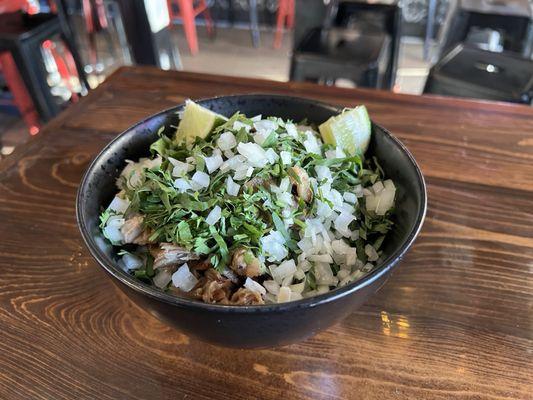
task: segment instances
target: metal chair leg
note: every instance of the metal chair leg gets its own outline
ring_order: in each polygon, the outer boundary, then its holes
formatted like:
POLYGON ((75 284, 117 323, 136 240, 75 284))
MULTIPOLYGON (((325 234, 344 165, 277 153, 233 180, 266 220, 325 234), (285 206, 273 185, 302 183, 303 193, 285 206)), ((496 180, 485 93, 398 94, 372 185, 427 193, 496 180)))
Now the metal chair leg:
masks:
POLYGON ((258 23, 258 17, 257 0, 249 0, 250 25, 251 34, 252 42, 253 46, 257 48, 260 44, 260 35, 258 23))
POLYGON ((77 69, 82 88, 82 94, 84 94, 90 89, 82 60, 75 42, 73 33, 68 21, 66 4, 65 0, 58 0, 56 4, 61 26, 61 37, 63 41, 72 55, 77 69))
POLYGON ((430 41, 432 40, 434 31, 434 27, 436 8, 436 4, 437 0, 428 0, 428 5, 427 22, 425 35, 424 46, 424 59, 429 62, 430 52, 430 41))
POLYGON ((46 79, 47 73, 43 63, 39 45, 32 45, 25 43, 20 46, 12 50, 12 55, 18 70, 25 84, 35 106, 40 115, 42 120, 47 121, 59 113, 59 108, 50 92, 46 79))

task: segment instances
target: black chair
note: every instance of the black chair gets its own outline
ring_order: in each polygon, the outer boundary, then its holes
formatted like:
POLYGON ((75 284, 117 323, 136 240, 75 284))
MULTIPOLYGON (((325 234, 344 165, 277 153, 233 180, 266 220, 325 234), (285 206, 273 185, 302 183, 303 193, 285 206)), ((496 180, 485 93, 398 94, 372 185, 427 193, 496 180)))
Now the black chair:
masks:
POLYGON ((335 23, 336 26, 349 28, 358 24, 362 23, 366 26, 371 26, 386 33, 390 37, 388 53, 389 53, 389 58, 383 84, 384 88, 391 89, 395 82, 400 44, 402 15, 401 10, 397 3, 390 1, 386 4, 374 3, 367 3, 363 1, 351 1, 347 2, 340 2, 339 5, 335 23))
POLYGON ((291 66, 290 77, 292 81, 309 81, 328 84, 332 84, 339 78, 349 79, 361 87, 368 87, 381 88, 385 79, 385 74, 389 57, 388 50, 389 37, 384 33, 380 31, 362 34, 361 31, 336 28, 328 30, 321 28, 316 28, 311 30, 293 54, 291 66))
POLYGON ((133 60, 136 64, 147 65, 153 65, 161 68, 182 69, 181 58, 177 47, 173 40, 170 27, 165 27, 156 32, 153 32, 146 9, 146 2, 143 0, 116 0, 118 8, 123 20, 123 26, 128 43, 130 47, 133 60))
POLYGON ((448 52, 460 43, 463 43, 474 28, 481 29, 490 29, 499 32, 503 39, 503 50, 519 53, 523 53, 527 52, 528 42, 528 34, 531 23, 531 16, 493 14, 488 12, 478 12, 462 8, 460 3, 455 8, 450 11, 450 15, 447 19, 448 23, 443 26, 443 31, 441 37, 441 53, 444 54, 448 52))
MULTIPOLYGON (((339 78, 350 79, 359 86, 390 89, 394 84, 397 65, 400 35, 401 13, 398 5, 372 4, 361 2, 343 2, 331 1, 324 11, 326 15, 322 27, 311 28, 295 46, 291 62, 290 80, 308 80, 329 83, 339 78)), ((297 14, 297 32, 300 21, 297 14)))
POLYGON ((448 53, 431 69, 425 86, 424 93, 428 93, 452 96, 530 104, 533 97, 533 61, 522 58, 512 53, 504 52, 498 53, 482 50, 478 48, 461 45, 457 46, 448 53))
POLYGON ((38 14, 31 17, 19 12, 13 13, 0 14, 0 51, 9 51, 12 55, 21 76, 40 116, 45 121, 51 119, 61 110, 52 93, 47 83, 48 74, 41 56, 41 46, 44 41, 58 35, 62 38, 74 58, 83 89, 88 89, 81 61, 77 50, 73 44, 72 37, 66 33, 63 23, 57 15, 49 14, 38 14))

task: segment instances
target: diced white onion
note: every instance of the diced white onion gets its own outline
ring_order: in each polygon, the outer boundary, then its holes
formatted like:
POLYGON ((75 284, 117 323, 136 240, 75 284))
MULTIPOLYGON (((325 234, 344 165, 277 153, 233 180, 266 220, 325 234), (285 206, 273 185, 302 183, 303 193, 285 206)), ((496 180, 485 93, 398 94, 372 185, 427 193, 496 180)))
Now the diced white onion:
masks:
POLYGON ((210 212, 206 218, 206 223, 211 226, 214 225, 220 220, 221 216, 221 209, 217 204, 210 212))
POLYGON ((222 165, 223 161, 223 160, 220 154, 214 154, 210 157, 204 157, 206 167, 209 173, 210 174, 211 174, 215 171, 222 165))
POLYGON ((330 266, 328 264, 324 263, 315 263, 314 267, 314 271, 317 284, 327 284, 329 285, 333 278, 333 273, 330 266))
POLYGON ((235 121, 233 125, 233 130, 239 131, 239 130, 244 128, 245 131, 248 132, 251 130, 252 126, 248 124, 246 124, 240 121, 235 121))
POLYGON ((174 181, 174 187, 181 193, 191 189, 192 187, 190 183, 185 179, 181 178, 179 178, 174 181))
POLYGON ((124 241, 124 237, 121 231, 121 229, 125 222, 124 218, 117 216, 111 216, 108 220, 105 227, 103 230, 103 235, 113 243, 120 243, 124 241))
POLYGON ((371 261, 376 261, 379 257, 378 253, 377 252, 373 246, 369 244, 366 244, 365 247, 365 253, 368 257, 368 260, 371 261))
POLYGON ((240 190, 240 185, 234 182, 232 178, 229 176, 228 175, 226 182, 227 189, 226 189, 228 194, 232 196, 237 196, 240 190))
POLYGON ((217 144, 218 148, 222 151, 230 150, 236 146, 237 142, 235 137, 233 133, 229 132, 223 132, 217 140, 217 144))
POLYGON ((337 278, 341 280, 349 276, 350 272, 347 270, 341 269, 337 274, 337 278))
POLYGON ((355 218, 353 215, 342 212, 341 212, 334 222, 335 229, 344 236, 348 237, 352 234, 349 230, 348 226, 355 218))
POLYGON ((177 177, 183 177, 188 172, 193 170, 194 166, 188 163, 183 162, 175 159, 169 156, 169 160, 173 166, 172 176, 177 177))
POLYGON ((225 150, 223 153, 227 160, 228 159, 229 159, 235 156, 234 152, 231 150, 225 150))
POLYGON ((325 166, 316 166, 315 169, 317 176, 318 181, 322 181, 324 180, 327 182, 332 182, 333 180, 331 172, 329 168, 325 166))
POLYGON ((265 301, 265 302, 272 303, 276 303, 277 301, 277 296, 269 292, 270 293, 266 293, 263 297, 265 301))
POLYGON ((268 258, 269 261, 281 261, 288 256, 288 251, 284 245, 285 241, 282 234, 277 231, 273 230, 268 235, 264 236, 260 239, 261 246, 264 253, 268 258))
POLYGON ((186 292, 188 292, 197 284, 198 280, 195 276, 191 273, 187 264, 183 264, 172 276, 172 282, 174 286, 186 292))
POLYGON ((210 182, 210 178, 209 175, 203 172, 199 171, 197 171, 191 178, 193 189, 197 190, 202 188, 206 188, 208 187, 210 182))
POLYGON ((122 260, 125 268, 127 270, 134 270, 142 267, 144 264, 141 258, 137 256, 127 253, 122 256, 122 260))
POLYGON ((319 143, 317 139, 314 134, 310 131, 306 131, 306 139, 303 143, 304 146, 307 152, 319 155, 321 154, 321 148, 319 143))
POLYGON ((266 151, 266 156, 270 164, 274 164, 279 158, 278 154, 271 148, 268 148, 266 151))
POLYGON ((317 207, 316 214, 319 218, 325 219, 329 217, 333 212, 333 211, 330 206, 326 203, 321 201, 322 200, 316 200, 317 207))
POLYGON ((161 165, 163 160, 162 159, 161 155, 159 155, 153 159, 146 159, 144 162, 144 163, 143 167, 148 169, 159 168, 161 165))
POLYGON ((293 275, 296 271, 296 266, 294 260, 287 260, 282 263, 277 267, 273 269, 272 274, 273 278, 276 279, 283 279, 288 276, 293 275))
POLYGON ((303 270, 299 268, 298 267, 294 275, 294 279, 301 280, 305 278, 305 274, 303 270))
POLYGON ((357 201, 357 197, 355 193, 345 192, 343 195, 344 200, 349 203, 351 204, 355 204, 357 201))
POLYGON ((277 295, 279 291, 280 286, 276 281, 272 280, 265 280, 263 283, 263 285, 266 289, 269 292, 275 295, 277 295))
POLYGON ((333 259, 332 259, 331 255, 327 254, 324 254, 320 255, 313 255, 309 257, 309 260, 313 262, 327 263, 329 264, 333 263, 333 259))
POLYGON ((118 214, 124 214, 127 209, 128 209, 130 202, 128 199, 123 199, 117 196, 115 196, 110 204, 109 203, 108 209, 113 211, 118 214))
POLYGON ((171 280, 172 278, 172 274, 166 269, 159 269, 155 276, 154 275, 153 281, 154 285, 159 288, 162 289, 166 288, 168 284, 171 280))
POLYGON ((290 286, 293 282, 294 276, 292 273, 281 280, 281 286, 290 286))
POLYGON ((299 261, 298 266, 298 268, 305 272, 309 271, 311 269, 312 265, 311 263, 305 260, 301 260, 303 261, 299 261))
POLYGON ((380 192, 378 201, 376 205, 375 211, 377 215, 384 215, 389 209, 393 207, 396 190, 394 186, 390 180, 391 184, 392 185, 388 185, 380 192))
POLYGON ((373 184, 372 189, 375 194, 379 194, 384 188, 384 186, 383 182, 379 181, 378 181, 373 184))
POLYGON ((291 285, 289 287, 293 293, 302 293, 304 289, 305 285, 305 283, 303 282, 300 283, 291 285))
POLYGON ((396 189, 394 184, 392 180, 388 179, 383 182, 385 189, 396 189))
POLYGON ((250 176, 253 172, 253 168, 248 166, 247 164, 241 164, 235 171, 233 178, 234 180, 239 181, 245 179, 245 178, 250 176))
POLYGON ((287 151, 281 151, 280 154, 281 159, 283 164, 286 165, 290 165, 292 162, 292 153, 287 151))
POLYGON ((237 151, 246 158, 248 162, 251 166, 259 168, 263 168, 267 164, 268 160, 266 155, 266 151, 258 144, 249 142, 250 143, 239 143, 237 147, 237 151))
POLYGON ((286 287, 281 287, 279 290, 277 297, 277 302, 280 303, 287 302, 291 300, 291 292, 290 288, 286 287))
POLYGON ((290 301, 292 301, 301 300, 303 297, 301 293, 299 293, 291 291, 290 301))
POLYGON ((376 196, 372 194, 365 196, 366 209, 369 211, 375 211, 378 204, 379 198, 376 196))
POLYGON ((317 285, 316 293, 317 295, 326 293, 330 291, 329 286, 330 285, 319 285, 318 287, 317 285))
POLYGON ((261 120, 253 123, 255 124, 253 124, 257 132, 266 138, 271 132, 276 130, 278 128, 278 124, 276 122, 268 120, 264 119, 266 120, 261 120))
POLYGON ((254 280, 248 277, 247 278, 244 284, 244 287, 250 290, 258 293, 262 295, 266 294, 266 289, 260 284, 254 280))
POLYGON ((298 133, 295 125, 291 123, 286 123, 285 126, 286 131, 288 135, 294 138, 296 138, 298 137, 298 133))

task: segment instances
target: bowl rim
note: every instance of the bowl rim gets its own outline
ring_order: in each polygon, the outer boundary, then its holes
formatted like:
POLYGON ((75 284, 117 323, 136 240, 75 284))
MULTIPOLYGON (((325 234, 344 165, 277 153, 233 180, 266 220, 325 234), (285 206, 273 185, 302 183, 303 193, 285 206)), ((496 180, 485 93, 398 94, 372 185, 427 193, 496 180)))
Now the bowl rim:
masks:
MULTIPOLYGON (((184 102, 146 117, 123 131, 112 140, 96 155, 87 168, 79 185, 76 198, 76 210, 77 224, 84 242, 92 256, 103 269, 113 277, 136 292, 174 306, 191 308, 206 311, 249 314, 255 313, 287 312, 297 309, 314 307, 331 302, 354 293, 380 279, 400 261, 411 246, 420 232, 427 212, 427 190, 425 180, 418 164, 404 144, 386 129, 372 121, 373 125, 382 130, 407 157, 416 171, 417 181, 421 194, 421 206, 418 210, 414 225, 401 246, 385 259, 382 264, 360 279, 339 288, 334 289, 326 293, 290 302, 256 305, 226 305, 206 303, 197 300, 185 298, 163 292, 138 280, 117 266, 108 264, 95 243, 90 236, 86 221, 82 212, 83 207, 82 200, 87 189, 87 183, 96 166, 114 145, 118 141, 137 127, 153 119, 179 110, 185 106, 184 102)), ((230 98, 277 98, 315 105, 335 111, 340 112, 344 107, 334 105, 315 99, 278 94, 258 93, 246 93, 202 98, 194 101, 200 104, 230 98)))

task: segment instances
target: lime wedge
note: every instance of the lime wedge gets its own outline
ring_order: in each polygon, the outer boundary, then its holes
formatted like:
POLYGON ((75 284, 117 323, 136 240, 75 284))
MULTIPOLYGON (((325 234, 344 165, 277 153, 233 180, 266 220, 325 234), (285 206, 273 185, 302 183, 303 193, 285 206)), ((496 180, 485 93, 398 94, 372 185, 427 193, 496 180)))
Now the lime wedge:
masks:
POLYGON ((371 130, 371 122, 365 106, 361 105, 344 111, 340 114, 330 118, 319 126, 319 130, 321 134, 322 138, 325 143, 340 147, 346 153, 350 155, 363 155, 366 151, 370 142, 371 130))
POLYGON ((184 141, 188 144, 192 144, 196 137, 206 138, 215 127, 227 121, 227 118, 197 104, 190 100, 186 100, 185 107, 176 134, 176 141, 180 142, 184 141))

